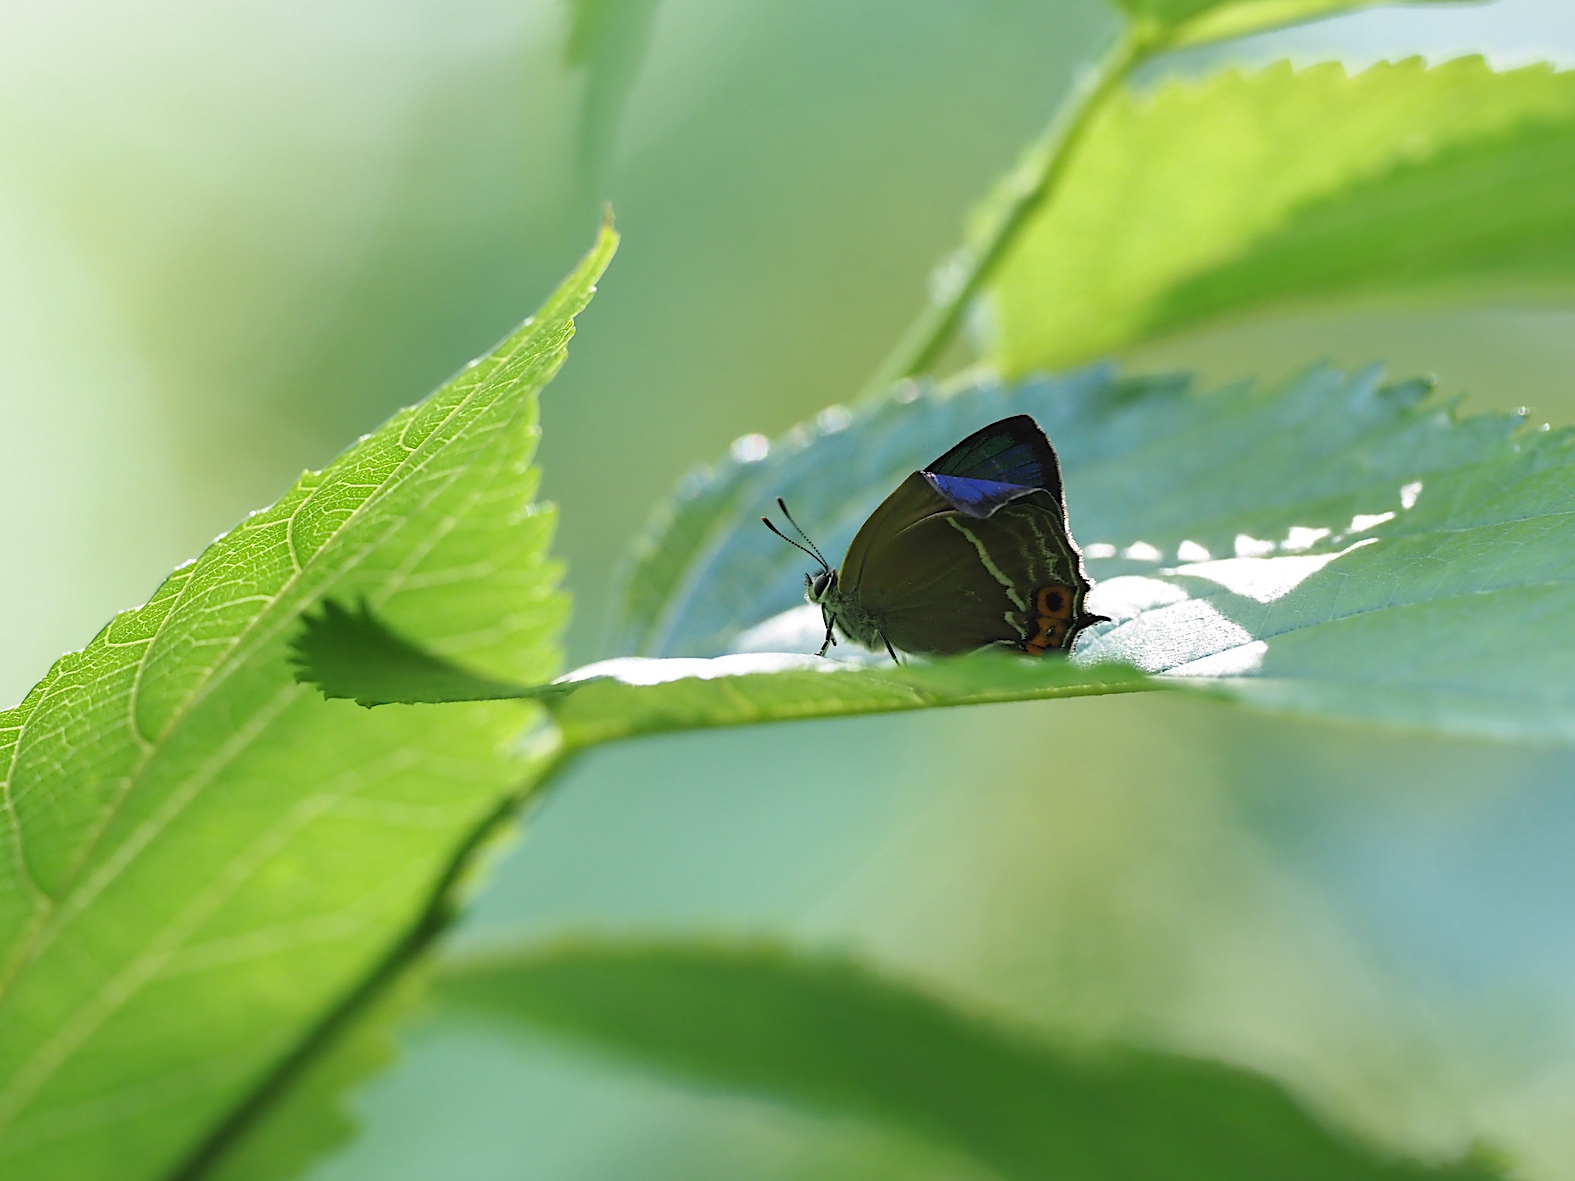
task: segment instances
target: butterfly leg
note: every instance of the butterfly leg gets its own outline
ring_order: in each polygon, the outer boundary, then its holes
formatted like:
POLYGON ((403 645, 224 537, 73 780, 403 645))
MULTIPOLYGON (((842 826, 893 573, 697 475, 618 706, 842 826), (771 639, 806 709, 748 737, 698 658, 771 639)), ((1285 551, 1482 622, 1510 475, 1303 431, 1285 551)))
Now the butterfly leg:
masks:
POLYGON ((836 642, 833 629, 834 619, 829 613, 823 610, 823 619, 826 629, 825 640, 816 655, 820 657, 824 657, 829 647, 836 642))
POLYGON ((882 639, 889 654, 895 663, 900 667, 901 663, 888 639, 883 634, 882 639))

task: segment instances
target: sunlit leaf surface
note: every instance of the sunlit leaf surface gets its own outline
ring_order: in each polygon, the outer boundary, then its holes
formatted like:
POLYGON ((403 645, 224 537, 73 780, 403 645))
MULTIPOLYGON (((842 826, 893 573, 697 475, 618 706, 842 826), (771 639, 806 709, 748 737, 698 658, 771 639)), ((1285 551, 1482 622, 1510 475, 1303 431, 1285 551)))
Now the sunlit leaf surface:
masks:
POLYGON ((1463 59, 1429 69, 1419 61, 1377 65, 1352 78, 1336 64, 1295 71, 1283 64, 1251 75, 1230 70, 1204 81, 1168 81, 1152 93, 1119 98, 1096 120, 1053 199, 1036 215, 1003 263, 986 298, 988 335, 1002 368, 1013 373, 1089 360, 1136 341, 1263 309, 1371 302, 1570 300, 1575 289, 1575 77, 1543 66, 1496 74, 1481 59, 1463 59))
POLYGON ((1115 659, 1179 683, 1281 708, 1483 733, 1575 736, 1575 534, 1567 527, 1575 504, 1575 460, 1569 432, 1530 431, 1517 417, 1456 418, 1418 383, 1384 386, 1376 371, 1352 375, 1317 369, 1278 389, 1193 392, 1185 380, 1124 380, 1101 368, 1062 379, 965 389, 950 396, 912 390, 858 412, 833 411, 776 444, 747 438, 715 470, 693 477, 643 546, 625 585, 626 650, 651 655, 696 655, 806 644, 815 637, 816 611, 799 607, 805 558, 766 532, 756 519, 781 494, 834 561, 867 514, 902 478, 981 425, 1012 412, 1033 413, 1061 452, 1072 527, 1098 583, 1088 605, 1114 620, 1083 632, 1071 661, 1077 667, 1115 659))
POLYGON ((1464 1163, 1432 1168, 1389 1160, 1322 1127, 1266 1078, 1215 1063, 1136 1050, 1073 1051, 979 1016, 907 984, 881 977, 846 960, 808 957, 763 946, 601 943, 501 955, 454 965, 438 992, 450 1010, 557 1032, 639 1060, 686 1080, 741 1091, 834 1114, 885 1122, 974 1157, 1003 1177, 1172 1181, 1176 1178, 1414 1179, 1488 1177, 1487 1169, 1464 1163))
POLYGON ((120 615, 83 651, 63 658, 17 708, 0 716, 4 808, 0 818, 0 1175, 32 1181, 161 1178, 201 1155, 217 1130, 418 922, 458 850, 532 779, 533 765, 508 750, 533 707, 495 704, 369 713, 295 683, 286 644, 302 612, 329 595, 365 601, 439 651, 494 676, 538 682, 558 671, 556 637, 566 611, 548 549, 553 517, 532 505, 538 393, 562 363, 573 325, 617 241, 611 230, 535 318, 419 406, 400 413, 321 473, 309 473, 275 506, 254 515, 172 576, 145 607, 120 615))

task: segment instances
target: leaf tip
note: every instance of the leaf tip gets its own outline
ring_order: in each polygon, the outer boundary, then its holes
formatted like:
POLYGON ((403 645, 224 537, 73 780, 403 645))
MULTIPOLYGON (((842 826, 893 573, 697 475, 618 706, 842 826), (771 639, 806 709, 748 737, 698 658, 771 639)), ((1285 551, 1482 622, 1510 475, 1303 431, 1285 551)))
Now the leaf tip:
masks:
POLYGON ((366 709, 384 703, 357 692, 353 677, 346 677, 347 666, 353 664, 370 642, 379 642, 373 633, 386 631, 373 615, 368 600, 363 595, 352 608, 331 599, 322 600, 317 609, 302 613, 299 627, 289 643, 288 658, 295 682, 314 686, 324 698, 353 700, 366 709))

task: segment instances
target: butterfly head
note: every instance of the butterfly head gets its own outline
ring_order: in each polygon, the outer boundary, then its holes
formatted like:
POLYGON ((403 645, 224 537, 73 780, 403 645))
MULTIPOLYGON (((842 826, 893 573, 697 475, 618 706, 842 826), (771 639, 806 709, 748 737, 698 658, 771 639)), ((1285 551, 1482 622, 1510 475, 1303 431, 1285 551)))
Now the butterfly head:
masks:
POLYGON ((786 520, 802 541, 795 540, 783 532, 767 517, 761 517, 762 522, 772 533, 812 558, 820 567, 820 572, 805 574, 806 594, 810 602, 820 604, 836 588, 837 575, 818 548, 793 518, 782 498, 778 497, 777 503, 786 520))
POLYGON ((835 643, 834 630, 841 605, 837 602, 838 574, 792 516, 783 500, 779 497, 777 503, 786 520, 803 541, 797 541, 785 534, 768 518, 762 517, 762 521, 772 533, 797 548, 817 562, 820 568, 818 572, 805 573, 805 593, 809 602, 820 607, 826 631, 819 655, 824 655, 828 647, 835 643))

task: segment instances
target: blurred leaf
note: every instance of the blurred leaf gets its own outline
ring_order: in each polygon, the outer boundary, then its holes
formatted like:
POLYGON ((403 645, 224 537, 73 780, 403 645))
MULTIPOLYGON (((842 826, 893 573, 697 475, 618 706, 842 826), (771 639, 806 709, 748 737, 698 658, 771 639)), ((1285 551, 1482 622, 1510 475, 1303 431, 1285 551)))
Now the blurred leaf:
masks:
POLYGON ((627 102, 639 75, 661 0, 569 0, 571 23, 565 52, 570 65, 586 67, 586 76, 579 131, 579 155, 582 184, 593 185, 611 153, 627 102))
POLYGON ((1134 1049, 1080 1050, 1058 1047, 842 959, 806 957, 763 945, 582 943, 460 962, 447 969, 438 995, 453 1010, 566 1034, 693 1081, 843 1115, 885 1122, 972 1156, 1007 1178, 1246 1179, 1469 1178, 1493 1175, 1467 1162, 1439 1167, 1395 1161, 1324 1129, 1267 1078, 1221 1064, 1134 1049))
POLYGON ((1274 307, 1442 300, 1563 299, 1575 296, 1575 96, 1575 76, 1543 66, 1496 74, 1480 59, 1463 59, 1430 69, 1419 61, 1378 65, 1352 78, 1337 64, 1296 71, 1283 64, 1248 76, 1232 69, 1201 82, 1171 81, 1149 94, 1123 96, 1101 112, 1053 199, 1028 224, 991 283, 985 321, 999 365, 1011 373, 1072 363, 1195 325, 1274 307))
POLYGON ((642 547, 625 584, 627 642, 653 656, 728 651, 748 629, 792 607, 801 590, 803 556, 766 533, 756 519, 780 493, 829 555, 840 553, 864 518, 900 480, 976 428, 1012 412, 1034 414, 1060 450, 1072 526, 1098 579, 1089 607, 1115 620, 1082 633, 1071 663, 1118 660, 1188 685, 1279 708, 1481 733, 1575 738, 1575 537, 1563 526, 1575 503, 1575 459, 1570 432, 1531 432, 1518 417, 1457 418, 1429 400, 1421 382, 1382 387, 1377 375, 1315 370, 1277 389, 1191 392, 1183 380, 1124 380, 1098 369, 1014 387, 978 386, 822 416, 820 427, 798 429, 751 463, 730 460, 690 480, 642 547))
POLYGON ((1274 28, 1278 28, 1381 4, 1452 3, 1469 3, 1477 0, 1117 0, 1130 11, 1138 14, 1148 10, 1163 10, 1167 19, 1174 20, 1177 13, 1186 15, 1176 43, 1185 45, 1224 40, 1274 28))
POLYGON ((441 921, 460 862, 545 769, 510 746, 530 716, 520 705, 369 713, 305 690, 289 674, 286 643, 301 614, 328 594, 366 600, 430 645, 495 677, 539 681, 555 673, 566 605, 548 549, 554 517, 532 505, 538 393, 561 365, 574 323, 617 244, 611 229, 535 318, 419 406, 406 410, 174 573, 145 607, 118 616, 84 651, 63 657, 19 707, 0 716, 6 806, 0 820, 9 854, 0 862, 0 1172, 37 1181, 204 1176, 246 1127, 279 1071, 298 1068, 334 1015, 441 921))
MULTIPOLYGON (((1134 19, 1168 30, 1180 29, 1179 43, 1186 44, 1225 39, 1267 29, 1289 25, 1381 3, 1407 3, 1413 0, 1113 0, 1116 5, 1134 19)), ((1432 0, 1442 4, 1452 0, 1432 0)))

